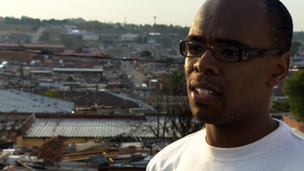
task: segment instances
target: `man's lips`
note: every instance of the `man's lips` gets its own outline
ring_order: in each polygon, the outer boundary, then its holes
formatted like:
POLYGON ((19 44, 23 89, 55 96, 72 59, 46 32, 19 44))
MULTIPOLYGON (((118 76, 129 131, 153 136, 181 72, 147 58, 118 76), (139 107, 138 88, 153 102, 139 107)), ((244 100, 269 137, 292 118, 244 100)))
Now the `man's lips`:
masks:
POLYGON ((212 104, 217 101, 218 101, 221 96, 219 89, 215 86, 209 83, 203 82, 194 81, 190 81, 189 83, 190 97, 191 100, 195 100, 193 101, 198 104, 203 104, 207 105, 208 104, 212 104))
POLYGON ((205 89, 200 88, 196 88, 193 90, 191 91, 195 91, 198 95, 208 96, 209 95, 217 95, 217 93, 213 91, 205 89))
POLYGON ((203 96, 210 95, 220 95, 220 94, 217 88, 211 85, 204 83, 194 82, 190 82, 189 87, 190 90, 195 92, 199 95, 205 95, 203 96))

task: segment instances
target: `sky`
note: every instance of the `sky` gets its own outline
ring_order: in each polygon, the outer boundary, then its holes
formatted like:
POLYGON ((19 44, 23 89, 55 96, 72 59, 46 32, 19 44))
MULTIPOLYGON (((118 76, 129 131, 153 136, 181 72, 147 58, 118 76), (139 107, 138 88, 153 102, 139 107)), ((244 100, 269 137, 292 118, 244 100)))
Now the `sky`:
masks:
MULTIPOLYGON (((46 19, 59 19, 59 20, 71 18, 77 18, 81 17, 87 21, 93 20, 97 20, 101 22, 114 23, 120 22, 120 23, 147 24, 161 24, 186 26, 190 27, 193 19, 197 11, 205 0, 0 0, 1 5, 0 8, 0 16, 5 17, 11 17, 20 18, 21 16, 25 16, 33 18, 46 19)), ((294 26, 294 31, 300 31, 304 30, 304 10, 302 9, 304 6, 304 0, 281 0, 289 10, 293 18, 294 26)))

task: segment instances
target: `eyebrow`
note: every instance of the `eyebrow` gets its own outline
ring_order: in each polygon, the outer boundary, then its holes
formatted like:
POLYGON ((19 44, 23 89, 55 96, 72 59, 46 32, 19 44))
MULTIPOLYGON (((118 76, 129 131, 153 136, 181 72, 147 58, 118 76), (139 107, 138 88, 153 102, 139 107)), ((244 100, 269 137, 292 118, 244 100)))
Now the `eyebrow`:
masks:
POLYGON ((187 40, 193 40, 198 41, 204 43, 205 42, 203 38, 201 36, 189 35, 187 36, 187 40))
MULTIPOLYGON (((250 47, 250 45, 244 43, 238 40, 233 39, 217 38, 215 40, 216 43, 222 43, 236 45, 244 47, 250 47)), ((188 35, 187 38, 187 40, 193 40, 201 42, 206 44, 206 43, 205 39, 200 36, 192 35, 188 35)))

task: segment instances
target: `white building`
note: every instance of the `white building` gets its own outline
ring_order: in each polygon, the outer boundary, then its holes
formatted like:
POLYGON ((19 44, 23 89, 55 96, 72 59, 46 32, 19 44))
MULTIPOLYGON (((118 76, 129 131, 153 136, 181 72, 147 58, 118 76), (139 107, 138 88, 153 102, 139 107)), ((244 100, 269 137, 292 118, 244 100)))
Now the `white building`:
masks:
POLYGON ((121 40, 126 41, 132 41, 138 37, 139 35, 140 34, 135 34, 130 33, 126 34, 122 34, 121 36, 121 40))
POLYGON ((83 40, 92 41, 98 41, 99 39, 99 35, 95 33, 89 32, 85 33, 83 35, 83 40))

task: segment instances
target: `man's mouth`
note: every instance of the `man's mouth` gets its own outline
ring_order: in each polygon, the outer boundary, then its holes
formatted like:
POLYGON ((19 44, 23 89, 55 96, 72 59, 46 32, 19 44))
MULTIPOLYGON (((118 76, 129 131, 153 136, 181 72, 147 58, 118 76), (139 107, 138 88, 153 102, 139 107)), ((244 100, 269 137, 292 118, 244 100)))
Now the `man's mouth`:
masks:
POLYGON ((216 95, 217 95, 217 93, 213 91, 205 89, 199 88, 194 88, 192 91, 198 92, 196 93, 203 96, 216 95))

